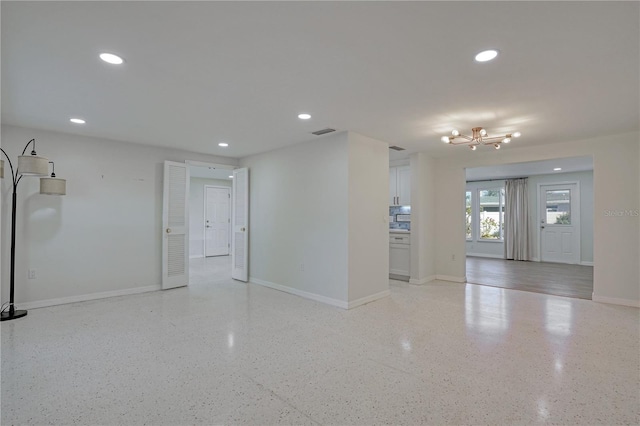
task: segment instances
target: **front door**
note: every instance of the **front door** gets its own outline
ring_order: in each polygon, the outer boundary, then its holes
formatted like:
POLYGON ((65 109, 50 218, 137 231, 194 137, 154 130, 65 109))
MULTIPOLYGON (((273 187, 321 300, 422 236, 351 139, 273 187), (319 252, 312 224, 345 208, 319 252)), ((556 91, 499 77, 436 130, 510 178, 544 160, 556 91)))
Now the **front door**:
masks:
POLYGON ((230 216, 230 188, 210 186, 205 186, 205 256, 220 256, 229 254, 230 216))
POLYGON ((541 261, 575 264, 580 263, 580 234, 579 193, 577 189, 577 184, 540 185, 540 235, 541 261))

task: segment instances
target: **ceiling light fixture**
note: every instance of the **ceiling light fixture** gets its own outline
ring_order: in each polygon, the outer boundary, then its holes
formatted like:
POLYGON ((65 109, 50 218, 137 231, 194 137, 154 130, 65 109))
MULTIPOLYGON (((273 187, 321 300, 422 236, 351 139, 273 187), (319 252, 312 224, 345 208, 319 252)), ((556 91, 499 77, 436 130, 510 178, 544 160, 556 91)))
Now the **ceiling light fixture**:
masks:
POLYGON ((70 121, 71 122, 75 124, 85 124, 86 122, 85 120, 78 118, 71 118, 70 121))
POLYGON ((510 143, 513 137, 517 138, 521 136, 520 132, 509 133, 503 136, 489 137, 487 131, 481 127, 474 127, 472 130, 472 136, 467 136, 462 134, 456 129, 452 130, 451 136, 442 136, 442 142, 453 145, 460 145, 465 144, 469 146, 472 150, 476 150, 477 146, 482 145, 492 145, 499 150, 502 143, 510 143), (455 141, 460 138, 465 140, 463 141, 455 141))
POLYGON ((491 49, 493 50, 486 50, 479 53, 475 56, 475 60, 478 62, 486 62, 491 60, 497 57, 499 51, 491 49))
POLYGON ((560 171, 563 169, 561 168, 557 167, 559 168, 555 168, 552 170, 556 171, 560 171))
POLYGON ((302 113, 298 115, 298 118, 303 120, 307 120, 311 118, 311 115, 307 113, 302 113))
POLYGON ((98 56, 105 62, 115 65, 119 65, 123 64, 124 60, 120 57, 114 54, 108 53, 102 53, 98 56))
POLYGON ((233 175, 231 175, 227 176, 231 179, 233 179, 233 175))
POLYGON ((224 142, 220 142, 219 144, 218 142, 218 146, 223 147, 228 147, 229 145, 229 144, 224 142))

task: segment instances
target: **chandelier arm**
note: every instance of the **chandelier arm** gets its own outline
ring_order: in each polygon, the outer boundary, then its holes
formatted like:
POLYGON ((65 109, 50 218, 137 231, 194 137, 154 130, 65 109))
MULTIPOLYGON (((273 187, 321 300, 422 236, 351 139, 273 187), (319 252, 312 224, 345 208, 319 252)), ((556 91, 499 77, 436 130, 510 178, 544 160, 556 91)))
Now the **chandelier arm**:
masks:
MULTIPOLYGON (((467 141, 460 141, 458 142, 450 141, 449 144, 454 145, 474 145, 474 143, 470 143, 467 141)), ((469 141, 473 142, 472 139, 469 139, 469 141)))
POLYGON ((461 134, 458 136, 457 137, 465 138, 463 139, 465 139, 469 141, 473 141, 474 139, 472 137, 461 134))

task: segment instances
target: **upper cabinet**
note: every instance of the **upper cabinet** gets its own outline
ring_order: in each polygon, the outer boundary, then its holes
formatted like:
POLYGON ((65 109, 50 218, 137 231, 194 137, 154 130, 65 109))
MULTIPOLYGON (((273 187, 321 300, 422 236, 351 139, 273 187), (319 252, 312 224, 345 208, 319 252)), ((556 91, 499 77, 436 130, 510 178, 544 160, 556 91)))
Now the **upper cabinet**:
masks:
POLYGON ((398 205, 410 205, 411 202, 410 197, 411 192, 410 177, 410 166, 399 166, 397 167, 390 167, 389 180, 389 205, 393 206, 398 205))

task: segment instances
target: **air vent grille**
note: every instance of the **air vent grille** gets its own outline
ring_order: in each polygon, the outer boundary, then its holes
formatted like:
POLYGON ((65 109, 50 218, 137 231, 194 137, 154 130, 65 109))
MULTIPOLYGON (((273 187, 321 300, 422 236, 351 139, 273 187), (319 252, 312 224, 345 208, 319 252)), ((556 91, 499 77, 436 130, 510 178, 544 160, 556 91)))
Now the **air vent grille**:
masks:
POLYGON ((398 151, 402 151, 406 149, 398 146, 391 146, 388 148, 394 150, 398 151))
POLYGON ((335 129, 327 128, 313 132, 312 133, 312 134, 317 135, 321 135, 333 132, 335 131, 335 129))

